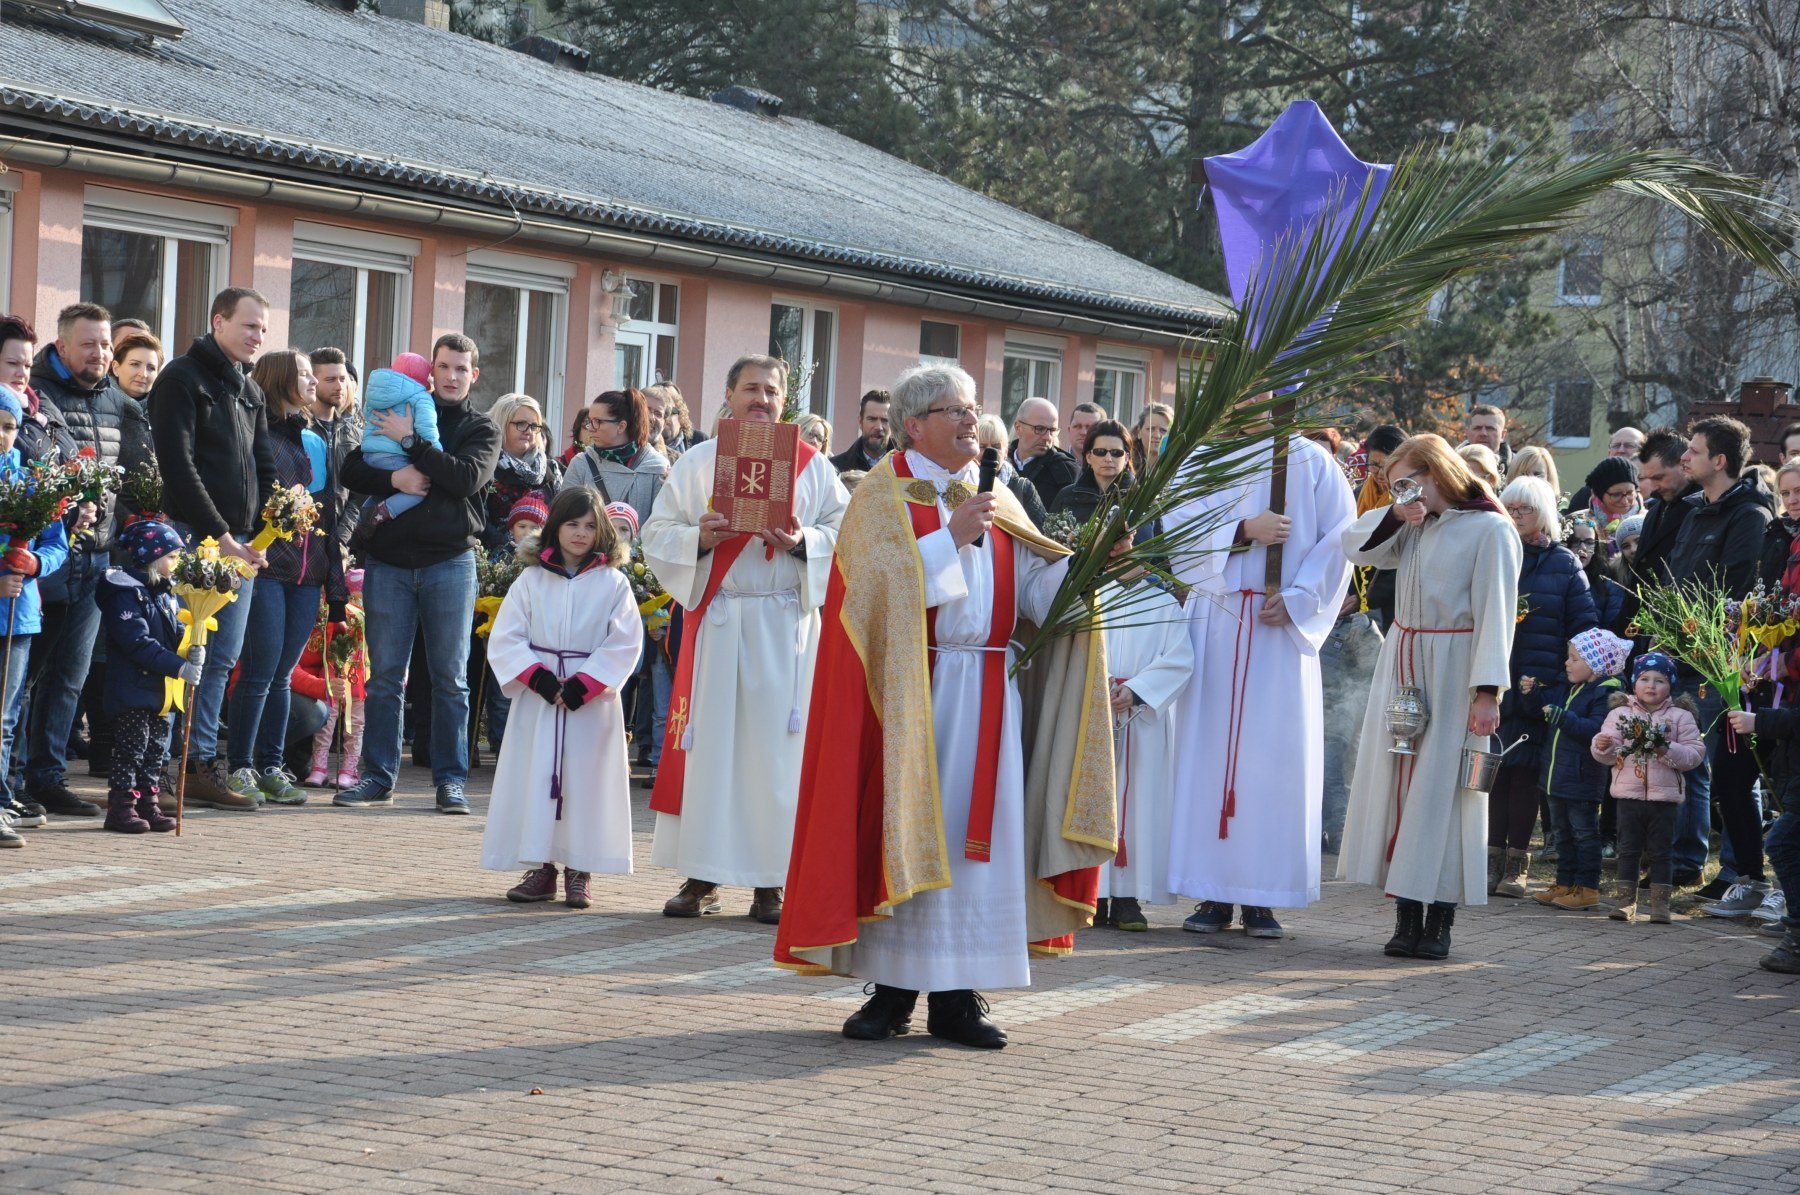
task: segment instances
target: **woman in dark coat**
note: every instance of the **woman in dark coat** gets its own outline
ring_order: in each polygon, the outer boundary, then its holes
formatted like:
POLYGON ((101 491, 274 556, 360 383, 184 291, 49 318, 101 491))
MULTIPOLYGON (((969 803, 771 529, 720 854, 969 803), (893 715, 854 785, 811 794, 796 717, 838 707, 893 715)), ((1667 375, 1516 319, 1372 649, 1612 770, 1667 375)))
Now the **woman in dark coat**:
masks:
POLYGON ((1547 686, 1563 675, 1571 637, 1600 623, 1587 579, 1575 555, 1555 539, 1560 526, 1557 497, 1541 478, 1521 477, 1508 484, 1500 498, 1520 535, 1523 551, 1518 590, 1523 615, 1516 624, 1510 659, 1512 685, 1502 703, 1500 735, 1506 745, 1527 734, 1531 738, 1508 754, 1489 798, 1489 888, 1494 895, 1517 897, 1525 896, 1531 832, 1542 801, 1539 779, 1538 741, 1544 738, 1542 718, 1533 718, 1517 699, 1520 679, 1528 676, 1547 686))
POLYGON ((1121 423, 1111 419, 1098 422, 1089 430, 1084 449, 1080 476, 1059 493, 1052 508, 1052 513, 1069 513, 1080 523, 1086 523, 1114 488, 1129 488, 1136 480, 1130 469, 1132 442, 1130 434, 1121 423))
POLYGON ((1777 517, 1770 521, 1766 530, 1759 578, 1767 588, 1784 586, 1791 592, 1800 593, 1800 458, 1787 463, 1777 472, 1776 485, 1780 506, 1777 517))

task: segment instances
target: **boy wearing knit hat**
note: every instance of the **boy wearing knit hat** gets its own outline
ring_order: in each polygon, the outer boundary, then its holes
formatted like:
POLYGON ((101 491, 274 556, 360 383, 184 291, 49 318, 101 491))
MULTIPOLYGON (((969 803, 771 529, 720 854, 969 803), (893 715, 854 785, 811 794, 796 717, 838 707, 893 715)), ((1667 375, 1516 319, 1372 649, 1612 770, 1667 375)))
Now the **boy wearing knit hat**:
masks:
POLYGON ((1545 687, 1524 679, 1520 689, 1528 708, 1538 709, 1545 725, 1546 750, 1540 751, 1541 784, 1548 793, 1557 855, 1557 877, 1553 887, 1534 896, 1540 903, 1569 911, 1597 908, 1602 857, 1598 818, 1607 783, 1607 770, 1592 757, 1592 741, 1604 722, 1613 696, 1623 691, 1620 677, 1631 653, 1631 642, 1597 627, 1571 638, 1565 664, 1565 680, 1545 687))
POLYGON ((548 516, 548 504, 539 492, 528 492, 512 505, 507 516, 508 534, 514 547, 522 543, 528 536, 540 533, 546 524, 548 516))
MULTIPOLYGON (((7 787, 30 652, 35 637, 41 630, 41 602, 38 591, 38 579, 59 569, 68 556, 68 537, 62 520, 53 520, 29 547, 21 545, 6 551, 0 563, 0 616, 10 627, 0 624, 0 634, 11 629, 10 659, 5 667, 6 683, 0 706, 0 847, 23 847, 17 827, 45 825, 48 817, 41 805, 19 803, 7 787)), ((20 453, 14 444, 25 419, 23 398, 11 388, 0 383, 0 479, 10 478, 21 469, 20 453)))

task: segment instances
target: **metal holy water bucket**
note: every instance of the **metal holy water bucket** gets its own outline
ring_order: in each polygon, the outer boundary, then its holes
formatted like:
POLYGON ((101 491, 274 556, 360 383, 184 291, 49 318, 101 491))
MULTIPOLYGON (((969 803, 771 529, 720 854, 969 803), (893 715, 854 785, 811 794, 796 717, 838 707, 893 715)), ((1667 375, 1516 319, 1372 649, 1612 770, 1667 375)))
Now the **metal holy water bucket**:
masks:
MULTIPOLYGON (((1522 735, 1516 741, 1497 752, 1488 751, 1477 747, 1465 746, 1461 760, 1460 787, 1483 793, 1490 793, 1497 779, 1503 757, 1512 750, 1528 740, 1530 735, 1522 735)), ((1498 735, 1487 736, 1498 743, 1498 735)))

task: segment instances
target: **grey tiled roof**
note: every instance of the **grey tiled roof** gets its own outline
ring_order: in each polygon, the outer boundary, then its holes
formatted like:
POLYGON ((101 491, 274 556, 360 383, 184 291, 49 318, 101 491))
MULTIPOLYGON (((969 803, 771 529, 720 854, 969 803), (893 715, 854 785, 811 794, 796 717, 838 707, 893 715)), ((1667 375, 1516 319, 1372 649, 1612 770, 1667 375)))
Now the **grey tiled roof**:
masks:
POLYGON ((520 53, 402 21, 296 0, 169 0, 189 31, 180 41, 145 50, 25 18, 12 7, 0 29, 0 127, 51 121, 93 135, 163 141, 216 156, 454 195, 505 211, 509 202, 583 222, 817 262, 1003 298, 1044 301, 1126 323, 1189 327, 1211 322, 1222 312, 1218 297, 1099 244, 805 120, 766 117, 605 77, 560 70, 520 53))

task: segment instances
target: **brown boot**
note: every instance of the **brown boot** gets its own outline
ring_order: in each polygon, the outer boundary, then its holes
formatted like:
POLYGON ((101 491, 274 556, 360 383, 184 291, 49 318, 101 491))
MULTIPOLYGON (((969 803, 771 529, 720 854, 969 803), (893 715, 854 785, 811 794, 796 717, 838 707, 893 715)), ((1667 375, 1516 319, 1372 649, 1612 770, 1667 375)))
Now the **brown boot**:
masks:
POLYGON ((780 921, 783 905, 783 889, 778 887, 755 888, 749 915, 752 919, 764 924, 777 925, 780 921))
POLYGON ((1614 883, 1611 894, 1616 906, 1609 913, 1609 919, 1630 923, 1636 920, 1636 902, 1637 886, 1632 880, 1614 883))
POLYGON ((186 804, 225 810, 254 811, 260 806, 255 798, 234 791, 230 788, 224 764, 217 760, 190 762, 184 798, 186 804))
POLYGON ((1496 894, 1497 887, 1504 874, 1505 848, 1491 845, 1487 848, 1487 879, 1486 892, 1491 896, 1496 894))
POLYGON ((663 914, 668 917, 689 918, 718 913, 721 907, 717 885, 706 880, 687 879, 678 893, 667 901, 663 908, 663 914))
POLYGON ((1540 904, 1549 905, 1555 903, 1561 897, 1575 890, 1574 886, 1568 886, 1560 884, 1554 884, 1547 889, 1533 894, 1533 899, 1540 904))
POLYGON ((1649 918, 1650 924, 1671 924, 1670 901, 1673 886, 1666 884, 1650 884, 1649 918))
POLYGON ((1598 889, 1577 886, 1573 886, 1566 889, 1549 903, 1558 908, 1577 911, 1595 908, 1600 904, 1598 889))
POLYGON ((1513 898, 1522 898, 1528 895, 1528 882, 1527 875, 1530 863, 1530 852, 1506 848, 1503 864, 1503 874, 1495 889, 1495 895, 1513 898))

